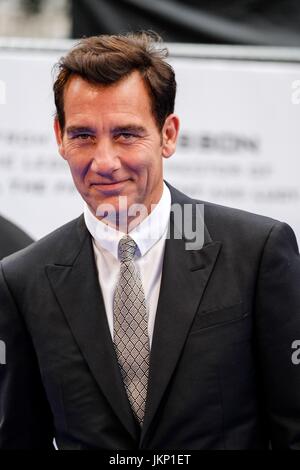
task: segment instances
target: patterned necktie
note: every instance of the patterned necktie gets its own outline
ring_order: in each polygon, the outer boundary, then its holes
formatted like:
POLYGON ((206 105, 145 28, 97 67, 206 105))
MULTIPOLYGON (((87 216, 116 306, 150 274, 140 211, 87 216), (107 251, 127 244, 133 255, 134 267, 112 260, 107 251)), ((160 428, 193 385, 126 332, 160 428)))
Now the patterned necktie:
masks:
POLYGON ((148 379, 149 365, 149 341, 147 329, 147 313, 145 297, 140 275, 133 260, 137 246, 133 239, 126 234, 119 242, 119 256, 121 264, 119 281, 116 287, 114 298, 114 344, 126 391, 133 410, 141 426, 142 425, 144 416, 148 379))

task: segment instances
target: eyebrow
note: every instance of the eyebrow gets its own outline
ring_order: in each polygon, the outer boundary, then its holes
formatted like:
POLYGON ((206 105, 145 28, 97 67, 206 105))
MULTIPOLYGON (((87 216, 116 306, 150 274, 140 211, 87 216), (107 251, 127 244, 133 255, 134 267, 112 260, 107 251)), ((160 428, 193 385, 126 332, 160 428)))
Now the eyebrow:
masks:
MULTIPOLYGON (((146 129, 142 126, 131 124, 127 125, 114 127, 111 131, 111 134, 115 135, 128 132, 126 133, 133 133, 142 134, 146 132, 146 129)), ((84 133, 95 135, 96 133, 96 129, 92 127, 86 126, 69 126, 66 130, 67 135, 70 136, 77 134, 84 133)))
POLYGON ((118 134, 128 132, 128 133, 132 132, 140 134, 141 133, 145 133, 146 131, 146 130, 143 126, 135 125, 126 125, 124 126, 118 126, 114 128, 113 127, 112 133, 114 134, 118 134))

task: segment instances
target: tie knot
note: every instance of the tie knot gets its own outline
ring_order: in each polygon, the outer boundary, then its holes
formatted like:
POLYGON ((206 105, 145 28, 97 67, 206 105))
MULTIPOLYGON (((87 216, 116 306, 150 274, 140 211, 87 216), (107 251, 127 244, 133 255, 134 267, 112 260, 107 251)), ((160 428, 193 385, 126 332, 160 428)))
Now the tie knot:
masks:
POLYGON ((134 257, 136 251, 137 245, 133 239, 128 235, 124 235, 119 242, 118 250, 119 252, 119 257, 121 262, 131 262, 134 257))

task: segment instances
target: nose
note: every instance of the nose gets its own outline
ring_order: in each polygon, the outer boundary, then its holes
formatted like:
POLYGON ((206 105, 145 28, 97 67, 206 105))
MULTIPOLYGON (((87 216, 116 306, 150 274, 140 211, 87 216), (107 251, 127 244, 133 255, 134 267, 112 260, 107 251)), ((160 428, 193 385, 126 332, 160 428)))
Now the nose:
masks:
POLYGON ((95 153, 94 152, 91 168, 92 171, 102 176, 110 176, 117 170, 121 167, 120 159, 117 153, 117 149, 109 141, 105 139, 101 139, 98 143, 96 148, 94 149, 95 153))

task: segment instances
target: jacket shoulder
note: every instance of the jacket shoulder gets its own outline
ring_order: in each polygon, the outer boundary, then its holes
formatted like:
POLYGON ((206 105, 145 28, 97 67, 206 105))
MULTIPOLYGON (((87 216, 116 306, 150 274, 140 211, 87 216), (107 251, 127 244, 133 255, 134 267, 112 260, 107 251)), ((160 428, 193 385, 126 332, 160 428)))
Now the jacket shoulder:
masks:
POLYGON ((72 256, 75 247, 79 245, 86 232, 83 216, 79 217, 65 224, 39 240, 33 243, 29 246, 5 258, 1 262, 2 266, 5 272, 22 272, 26 271, 30 272, 31 269, 37 270, 39 266, 46 266, 44 265, 54 263, 61 257, 67 261, 68 256, 72 256))
POLYGON ((218 221, 223 223, 227 221, 228 223, 252 225, 253 224, 256 229, 269 229, 275 225, 282 223, 278 220, 273 218, 255 213, 240 209, 221 205, 210 202, 205 201, 203 202, 206 214, 210 220, 218 221))
POLYGON ((196 204, 200 205, 201 214, 204 219, 204 224, 212 240, 218 240, 235 247, 240 247, 245 249, 249 246, 254 246, 258 247, 264 244, 273 230, 287 232, 289 237, 295 238, 293 231, 289 225, 276 219, 239 209, 221 205, 208 201, 194 199, 183 193, 166 182, 171 192, 172 203, 183 205, 196 204))
POLYGON ((14 224, 8 220, 1 216, 0 217, 0 259, 11 254, 12 253, 25 247, 32 243, 33 241, 28 235, 14 224))
POLYGON ((292 228, 285 222, 269 217, 238 209, 224 206, 208 202, 203 202, 204 206, 204 221, 213 240, 224 240, 237 247, 242 246, 246 250, 251 246, 251 250, 256 247, 263 247, 266 242, 272 234, 277 234, 281 233, 281 236, 293 239, 293 243, 297 242, 295 234, 292 228))

